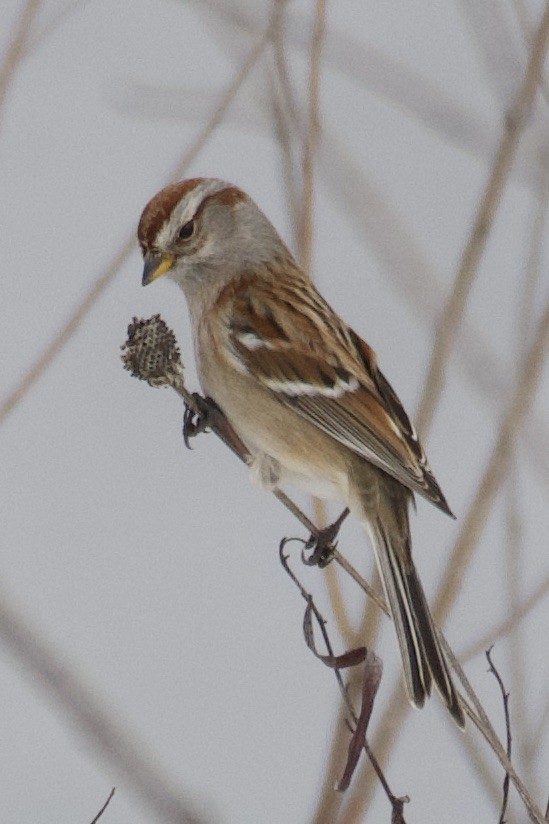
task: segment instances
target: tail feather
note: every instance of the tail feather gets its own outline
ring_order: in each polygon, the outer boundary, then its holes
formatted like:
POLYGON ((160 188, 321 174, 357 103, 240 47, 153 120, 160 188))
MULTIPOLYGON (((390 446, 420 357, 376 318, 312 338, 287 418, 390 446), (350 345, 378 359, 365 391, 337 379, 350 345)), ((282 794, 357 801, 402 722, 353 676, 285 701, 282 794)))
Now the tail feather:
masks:
POLYGON ((394 622, 402 660, 405 683, 410 700, 416 707, 422 707, 425 700, 430 694, 432 681, 456 723, 463 728, 465 720, 433 622, 422 586, 411 559, 408 534, 400 535, 395 531, 386 528, 379 516, 369 521, 369 528, 374 545, 386 596, 394 622))

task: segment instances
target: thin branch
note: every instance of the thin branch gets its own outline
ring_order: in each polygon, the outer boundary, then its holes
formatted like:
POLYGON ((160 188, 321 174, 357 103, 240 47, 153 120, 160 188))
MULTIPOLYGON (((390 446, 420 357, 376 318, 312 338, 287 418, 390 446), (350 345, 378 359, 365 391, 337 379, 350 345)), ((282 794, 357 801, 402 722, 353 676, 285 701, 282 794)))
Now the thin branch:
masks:
MULTIPOLYGON (((512 749, 512 739, 510 718, 509 705, 509 694, 506 690, 502 679, 492 660, 491 655, 492 647, 485 652, 489 665, 489 670, 495 677, 499 687, 502 697, 504 712, 506 731, 506 753, 509 760, 511 759, 512 749)), ((510 778, 508 773, 506 772, 503 784, 503 795, 500 816, 498 824, 505 824, 505 818, 508 802, 510 778)))
POLYGON ((115 788, 113 787, 107 799, 97 814, 92 821, 91 824, 96 824, 102 816, 106 810, 115 794, 115 788))
POLYGON ((503 132, 489 179, 480 202, 474 226, 464 252, 451 294, 442 312, 438 325, 430 363, 417 417, 418 429, 424 438, 429 432, 436 407, 444 386, 446 366, 462 320, 470 290, 474 280, 511 167, 522 131, 533 106, 536 91, 545 59, 549 35, 549 3, 547 3, 534 40, 526 73, 516 98, 506 118, 503 132))
MULTIPOLYGON (((133 230, 131 235, 115 254, 112 260, 94 283, 83 299, 51 342, 24 375, 16 387, 0 406, 0 425, 14 408, 24 397, 64 347, 110 283, 137 246, 133 230)), ((222 96, 210 118, 190 147, 186 150, 167 178, 169 182, 182 177, 190 165, 195 159, 211 135, 221 122, 225 113, 245 80, 248 76, 268 43, 271 35, 271 26, 268 25, 222 96)))

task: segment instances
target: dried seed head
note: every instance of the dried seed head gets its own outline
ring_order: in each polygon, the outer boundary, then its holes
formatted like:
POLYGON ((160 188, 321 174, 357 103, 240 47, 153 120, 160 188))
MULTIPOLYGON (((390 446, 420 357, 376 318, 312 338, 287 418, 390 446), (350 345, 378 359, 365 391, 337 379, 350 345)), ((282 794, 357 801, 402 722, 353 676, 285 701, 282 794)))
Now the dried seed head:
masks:
POLYGON ((157 314, 148 319, 138 319, 134 317, 128 328, 128 339, 122 346, 123 353, 121 357, 125 368, 135 377, 146 381, 151 385, 156 386, 172 382, 174 377, 182 375, 183 369, 175 335, 160 316, 157 314))

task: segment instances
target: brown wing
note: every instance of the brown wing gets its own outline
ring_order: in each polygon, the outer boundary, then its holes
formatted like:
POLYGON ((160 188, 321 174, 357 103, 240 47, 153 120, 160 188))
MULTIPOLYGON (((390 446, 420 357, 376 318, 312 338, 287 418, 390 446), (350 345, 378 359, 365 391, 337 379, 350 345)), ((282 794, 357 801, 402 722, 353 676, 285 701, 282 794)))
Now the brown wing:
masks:
POLYGON ((405 485, 428 499, 448 514, 452 513, 431 471, 414 429, 395 392, 377 367, 374 354, 370 347, 345 325, 303 276, 290 284, 276 284, 276 298, 270 283, 253 278, 253 288, 244 284, 225 298, 225 314, 229 345, 240 366, 273 392, 280 402, 293 409, 343 444, 405 485))

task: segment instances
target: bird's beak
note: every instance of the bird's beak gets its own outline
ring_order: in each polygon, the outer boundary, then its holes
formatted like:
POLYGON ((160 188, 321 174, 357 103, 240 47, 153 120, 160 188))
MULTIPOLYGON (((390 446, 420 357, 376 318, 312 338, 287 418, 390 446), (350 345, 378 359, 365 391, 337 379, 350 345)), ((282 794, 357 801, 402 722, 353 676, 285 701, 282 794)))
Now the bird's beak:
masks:
POLYGON ((174 255, 170 254, 164 254, 148 252, 145 256, 142 283, 144 287, 161 276, 169 270, 174 263, 175 259, 174 255))

